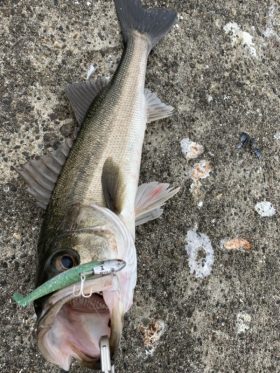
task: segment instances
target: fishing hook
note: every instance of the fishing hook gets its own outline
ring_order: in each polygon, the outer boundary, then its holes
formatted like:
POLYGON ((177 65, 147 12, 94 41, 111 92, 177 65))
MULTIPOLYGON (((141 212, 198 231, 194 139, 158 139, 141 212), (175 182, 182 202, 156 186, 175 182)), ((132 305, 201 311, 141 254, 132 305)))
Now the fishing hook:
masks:
POLYGON ((81 279, 80 288, 77 293, 76 289, 74 284, 73 289, 73 294, 75 297, 82 296, 85 298, 90 298, 92 295, 92 289, 89 294, 85 294, 84 291, 84 284, 86 279, 86 275, 82 273, 80 276, 81 279))

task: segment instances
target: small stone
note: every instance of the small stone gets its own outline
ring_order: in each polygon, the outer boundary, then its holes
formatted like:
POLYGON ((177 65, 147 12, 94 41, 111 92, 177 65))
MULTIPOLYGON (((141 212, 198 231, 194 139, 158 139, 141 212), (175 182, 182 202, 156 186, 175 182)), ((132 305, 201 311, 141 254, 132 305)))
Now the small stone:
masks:
POLYGON ((204 147, 201 145, 197 143, 192 141, 188 138, 183 138, 180 143, 182 152, 184 156, 187 160, 196 158, 204 152, 204 147))
POLYGON ((252 243, 244 239, 238 238, 234 238, 236 239, 232 239, 225 242, 223 242, 223 247, 228 250, 243 250, 241 249, 247 250, 251 250, 252 248, 252 243))
POLYGON ((210 162, 205 160, 202 160, 198 163, 194 164, 193 169, 191 174, 191 178, 195 181, 198 181, 199 179, 203 179, 208 177, 213 169, 213 168, 210 162))
POLYGON ((152 320, 147 326, 145 325, 141 325, 139 326, 139 330, 141 333, 143 337, 144 343, 145 348, 148 355, 152 355, 159 340, 163 333, 165 329, 165 323, 161 320, 152 320))
POLYGON ((280 140, 280 130, 278 133, 277 131, 274 135, 274 139, 276 140, 280 140))
POLYGON ((265 217, 271 217, 275 215, 276 214, 276 210, 275 209, 271 203, 272 202, 266 201, 261 201, 263 202, 258 202, 255 206, 255 210, 257 211, 260 216, 265 217))
POLYGON ((13 235, 13 239, 14 238, 19 241, 21 239, 21 235, 18 233, 14 233, 13 235))
POLYGON ((201 208, 203 207, 203 203, 205 203, 203 201, 199 201, 197 205, 200 209, 201 208))
POLYGON ((237 314, 237 318, 236 323, 237 334, 242 334, 246 332, 250 329, 251 319, 252 321, 251 315, 245 312, 241 312, 237 314))
POLYGON ((62 47, 62 43, 60 43, 57 41, 56 40, 53 44, 53 47, 59 49, 63 48, 62 47))

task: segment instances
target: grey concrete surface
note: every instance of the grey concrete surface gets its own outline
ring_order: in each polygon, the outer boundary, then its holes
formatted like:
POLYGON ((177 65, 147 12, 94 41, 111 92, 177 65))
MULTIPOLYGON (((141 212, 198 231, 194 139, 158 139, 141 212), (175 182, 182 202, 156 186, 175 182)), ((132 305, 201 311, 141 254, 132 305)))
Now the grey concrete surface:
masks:
MULTIPOLYGON (((164 181, 181 187, 180 193, 168 203, 162 218, 137 229, 138 279, 134 304, 126 318, 120 352, 116 362, 116 372, 206 372, 280 372, 279 308, 280 300, 279 266, 280 174, 279 167, 280 95, 280 1, 256 0, 187 0, 149 1, 147 5, 169 6, 178 10, 179 23, 151 54, 148 65, 147 86, 177 110, 173 118, 148 125, 144 146, 140 181, 164 181), (200 279, 190 272, 185 244, 187 231, 194 228, 208 236, 214 250, 214 262, 210 276, 200 279), (186 136, 206 147, 201 158, 211 162, 213 170, 206 179, 201 180, 200 198, 202 206, 190 191, 191 179, 187 176, 188 170, 197 160, 187 162, 181 154, 180 141, 186 136), (262 150, 262 159, 258 158, 247 149, 236 150, 240 131, 249 132, 262 150), (147 351, 143 335, 151 324, 164 326, 158 342, 152 345, 154 351, 147 351), (221 249, 221 240, 243 238, 252 243, 253 249, 246 251, 221 249), (254 209, 256 202, 269 200, 277 211, 273 217, 261 217, 254 209), (230 22, 235 23, 227 34, 230 22)), ((43 214, 28 194, 13 167, 45 152, 73 130, 75 123, 63 90, 67 83, 85 78, 90 63, 97 65, 97 75, 111 76, 118 63, 122 49, 121 37, 112 1, 50 0, 4 0, 0 3, 1 25, 0 61, 1 121, 1 216, 0 369, 1 373, 22 372, 59 372, 59 369, 44 361, 36 347, 34 312, 32 308, 20 309, 10 299, 14 291, 29 292, 34 286, 36 262, 36 245, 43 214)), ((72 372, 86 372, 75 363, 72 372)))

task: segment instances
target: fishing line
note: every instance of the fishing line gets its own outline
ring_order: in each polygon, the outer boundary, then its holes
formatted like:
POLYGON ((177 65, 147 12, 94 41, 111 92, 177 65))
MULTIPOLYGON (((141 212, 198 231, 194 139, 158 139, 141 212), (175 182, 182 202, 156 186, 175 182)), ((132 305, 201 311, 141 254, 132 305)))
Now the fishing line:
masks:
POLYGON ((117 292, 120 294, 120 282, 119 278, 116 273, 112 273, 112 290, 108 289, 110 290, 108 291, 117 292))

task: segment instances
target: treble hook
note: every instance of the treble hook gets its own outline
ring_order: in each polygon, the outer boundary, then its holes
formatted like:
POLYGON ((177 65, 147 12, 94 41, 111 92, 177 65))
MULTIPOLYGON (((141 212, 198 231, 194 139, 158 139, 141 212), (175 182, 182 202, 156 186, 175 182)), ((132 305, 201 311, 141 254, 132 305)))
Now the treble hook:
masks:
POLYGON ((89 294, 85 294, 84 291, 84 284, 86 279, 86 275, 82 273, 80 276, 81 280, 80 288, 77 293, 76 290, 75 286, 74 284, 73 290, 73 294, 75 297, 82 296, 85 298, 90 298, 92 295, 92 289, 89 294))

